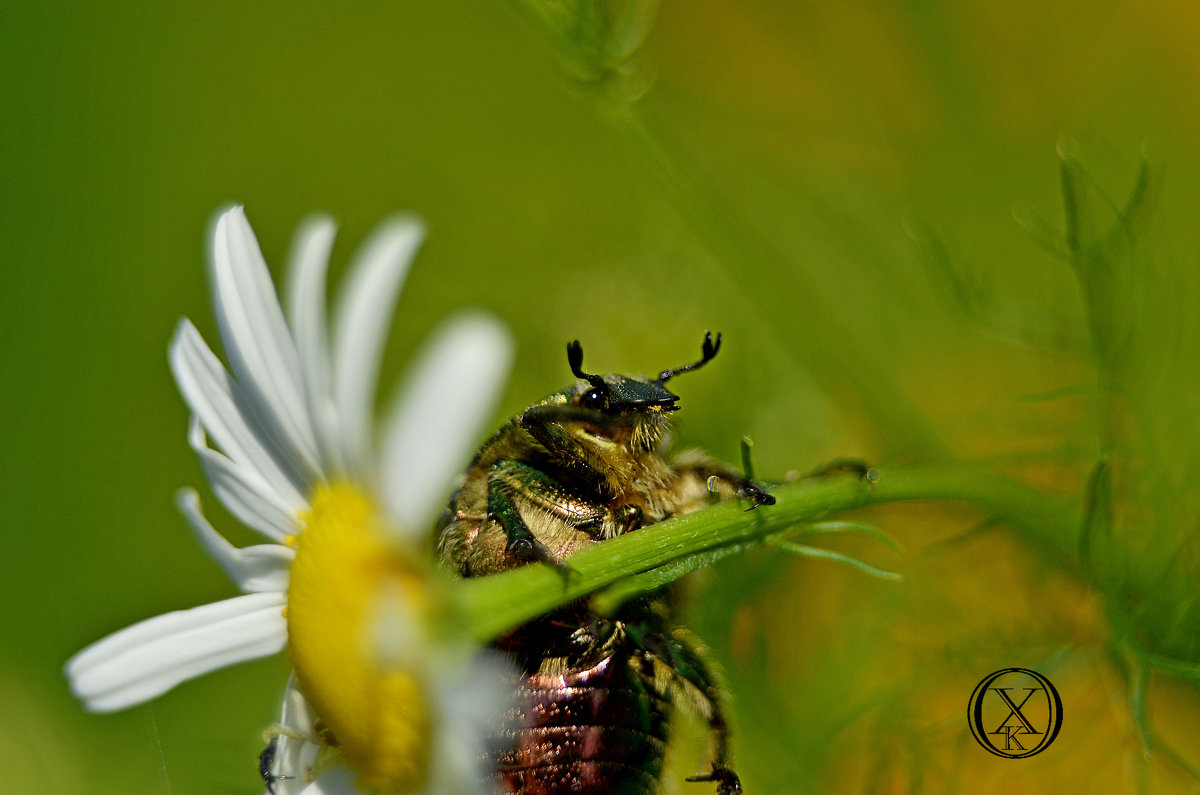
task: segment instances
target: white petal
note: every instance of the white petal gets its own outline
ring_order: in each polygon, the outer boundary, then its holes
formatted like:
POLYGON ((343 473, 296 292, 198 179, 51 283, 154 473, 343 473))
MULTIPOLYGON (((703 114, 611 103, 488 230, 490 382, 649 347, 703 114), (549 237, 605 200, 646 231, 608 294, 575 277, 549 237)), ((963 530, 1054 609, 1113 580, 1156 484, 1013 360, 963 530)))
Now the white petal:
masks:
POLYGON ((289 285, 288 296, 289 316, 299 356, 307 407, 326 477, 345 475, 341 437, 333 391, 328 334, 326 324, 326 285, 328 262, 336 231, 335 223, 326 216, 316 216, 302 224, 295 237, 288 272, 289 285))
POLYGON ((295 681, 294 673, 289 679, 285 692, 281 709, 281 717, 280 724, 288 729, 291 734, 301 737, 315 737, 314 724, 317 717, 295 681))
POLYGON ((275 736, 276 747, 271 773, 280 779, 274 784, 274 795, 296 795, 306 787, 305 778, 315 763, 321 747, 315 736, 314 723, 316 716, 305 698, 296 685, 294 674, 289 680, 284 696, 280 723, 271 729, 278 732, 275 736))
POLYGON ((155 617, 117 632, 85 649, 68 661, 64 669, 74 693, 93 711, 108 712, 138 704, 160 695, 181 682, 236 663, 276 653, 286 645, 286 622, 282 614, 286 601, 285 593, 256 593, 155 617))
POLYGON ((303 397, 299 358, 285 321, 266 265, 253 232, 241 207, 234 207, 219 216, 212 234, 210 258, 217 319, 225 349, 234 376, 253 401, 252 406, 259 420, 290 459, 302 464, 308 477, 316 479, 322 475, 317 457, 315 440, 303 397))
POLYGON ((479 445, 481 429, 492 413, 499 388, 507 375, 513 348, 509 333, 493 318, 478 313, 459 316, 444 324, 426 348, 411 373, 386 422, 381 459, 381 488, 388 510, 400 529, 423 536, 436 510, 446 501, 454 476, 465 468, 472 451, 479 445))
POLYGON ((300 795, 361 795, 363 791, 355 785, 353 773, 344 765, 337 765, 320 776, 318 780, 303 789, 300 795))
POLYGON ((246 525, 277 541, 282 541, 288 536, 297 533, 301 528, 298 516, 299 512, 283 502, 253 468, 240 465, 208 447, 204 431, 198 418, 193 416, 189 433, 189 443, 198 456, 213 489, 221 503, 246 525))
POLYGON ((187 318, 180 321, 169 349, 169 362, 179 389, 189 407, 227 457, 241 465, 253 468, 268 483, 276 498, 296 512, 306 509, 304 480, 298 471, 280 459, 280 454, 270 449, 256 420, 247 417, 241 406, 247 401, 240 393, 240 389, 187 318))
POLYGON ((498 791, 488 774, 489 751, 485 728, 494 726, 512 705, 515 694, 511 686, 516 674, 510 662, 499 654, 485 651, 471 655, 457 653, 437 661, 431 676, 436 680, 434 695, 439 721, 433 754, 430 785, 426 791, 429 795, 449 795, 453 793, 489 795, 498 791))
POLYGON ((363 247, 356 258, 339 297, 335 319, 333 356, 335 400, 342 423, 341 430, 348 463, 357 477, 364 478, 373 470, 372 446, 372 419, 379 366, 387 331, 401 286, 424 233, 420 222, 411 218, 397 218, 384 224, 363 247))
POLYGON ((222 567, 230 578, 243 592, 283 592, 287 590, 291 566, 296 553, 290 548, 281 544, 269 544, 240 548, 233 546, 208 523, 202 513, 199 498, 195 491, 184 488, 177 496, 177 503, 203 547, 222 567))

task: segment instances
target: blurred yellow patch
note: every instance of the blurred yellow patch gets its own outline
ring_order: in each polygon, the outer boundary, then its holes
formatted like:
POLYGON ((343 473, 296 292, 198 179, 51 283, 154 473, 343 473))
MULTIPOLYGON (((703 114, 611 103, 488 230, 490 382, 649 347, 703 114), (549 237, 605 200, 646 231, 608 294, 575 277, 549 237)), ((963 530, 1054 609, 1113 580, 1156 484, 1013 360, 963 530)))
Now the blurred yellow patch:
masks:
POLYGON ((374 504, 361 492, 346 484, 322 488, 312 500, 312 510, 297 541, 289 591, 288 625, 291 654, 301 688, 331 735, 328 740, 339 747, 343 756, 368 791, 386 793, 419 791, 427 780, 432 718, 419 674, 387 664, 377 637, 385 595, 395 593, 420 611, 428 597, 419 571, 390 542, 374 504))

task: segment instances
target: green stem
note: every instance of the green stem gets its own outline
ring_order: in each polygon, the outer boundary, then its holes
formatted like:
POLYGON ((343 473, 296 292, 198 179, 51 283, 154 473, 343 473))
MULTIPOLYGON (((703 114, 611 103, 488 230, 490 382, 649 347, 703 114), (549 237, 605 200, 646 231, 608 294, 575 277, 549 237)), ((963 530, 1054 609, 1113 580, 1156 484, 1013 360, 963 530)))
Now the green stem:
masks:
POLYGON ((852 475, 814 479, 773 489, 778 504, 747 511, 736 502, 722 503, 706 510, 662 522, 578 552, 569 559, 569 576, 547 566, 527 565, 511 572, 462 582, 458 590, 471 633, 482 642, 556 607, 632 577, 654 571, 653 583, 661 585, 695 568, 688 565, 672 565, 704 553, 715 554, 728 547, 745 546, 800 523, 809 522, 852 509, 892 502, 920 500, 964 502, 1008 523, 1069 567, 1074 567, 1078 530, 1078 506, 1073 502, 1046 495, 1036 489, 962 466, 884 469, 880 481, 872 486, 852 475))

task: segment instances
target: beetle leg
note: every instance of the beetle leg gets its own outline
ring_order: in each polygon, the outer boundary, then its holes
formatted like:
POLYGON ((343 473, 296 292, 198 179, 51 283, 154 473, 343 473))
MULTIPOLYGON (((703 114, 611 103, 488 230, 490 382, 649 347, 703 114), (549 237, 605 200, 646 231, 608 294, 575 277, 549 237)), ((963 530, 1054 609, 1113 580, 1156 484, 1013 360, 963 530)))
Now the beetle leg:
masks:
POLYGON ((710 773, 685 778, 686 782, 705 782, 714 781, 718 783, 718 795, 738 795, 743 792, 740 780, 734 771, 714 764, 710 773))
POLYGON ((846 473, 856 474, 859 479, 873 489, 875 484, 881 479, 880 471, 863 460, 856 458, 843 458, 835 459, 816 468, 807 475, 804 479, 826 477, 846 473))
POLYGON ((617 522, 621 527, 624 534, 640 528, 644 525, 644 512, 639 506, 631 504, 626 504, 619 509, 617 513, 617 522))
POLYGON ((723 683, 700 641, 683 628, 675 628, 668 634, 653 632, 639 633, 636 627, 626 626, 629 632, 639 646, 660 662, 659 675, 665 674, 670 692, 680 697, 672 699, 675 703, 689 706, 708 722, 713 748, 710 772, 686 779, 695 782, 717 782, 719 795, 735 795, 742 791, 739 779, 729 765, 729 733, 723 683))
POLYGON ((752 510, 762 505, 771 505, 775 504, 776 500, 774 496, 768 493, 760 486, 752 481, 740 478, 736 483, 736 491, 739 497, 752 500, 752 504, 748 510, 752 510))
POLYGON ((275 795, 274 785, 278 781, 293 778, 289 776, 278 775, 273 772, 278 740, 278 736, 271 736, 268 743, 259 756, 259 769, 260 775, 265 783, 267 791, 271 795, 275 795))
POLYGON ((560 564, 554 558, 552 552, 533 535, 519 513, 510 492, 501 480, 489 480, 488 491, 488 514, 504 528, 507 537, 506 552, 525 562, 539 561, 556 567, 560 564))
POLYGON ((569 422, 592 422, 621 423, 621 418, 598 417, 596 413, 572 406, 546 405, 536 405, 528 409, 520 416, 519 424, 545 448, 571 477, 591 494, 597 495, 603 503, 616 497, 606 479, 607 464, 585 449, 561 424, 569 422))
POLYGON ((678 472, 690 474, 706 482, 708 490, 725 498, 735 496, 751 500, 751 510, 762 505, 773 505, 776 498, 755 482, 743 476, 732 468, 696 451, 686 451, 675 458, 673 465, 678 472))
POLYGON ((516 460, 502 460, 491 466, 488 475, 489 499, 489 513, 496 514, 491 505, 492 495, 496 493, 504 495, 511 500, 548 513, 573 527, 586 530, 597 527, 603 523, 606 515, 605 511, 567 488, 559 481, 531 465, 516 460))
POLYGON ((586 529, 599 526, 603 521, 605 512, 568 491, 559 483, 543 472, 525 463, 512 460, 502 460, 493 465, 488 472, 488 515, 500 523, 508 538, 506 551, 527 562, 541 561, 562 569, 565 565, 555 560, 551 550, 532 533, 518 510, 521 505, 544 511, 575 527, 586 529))

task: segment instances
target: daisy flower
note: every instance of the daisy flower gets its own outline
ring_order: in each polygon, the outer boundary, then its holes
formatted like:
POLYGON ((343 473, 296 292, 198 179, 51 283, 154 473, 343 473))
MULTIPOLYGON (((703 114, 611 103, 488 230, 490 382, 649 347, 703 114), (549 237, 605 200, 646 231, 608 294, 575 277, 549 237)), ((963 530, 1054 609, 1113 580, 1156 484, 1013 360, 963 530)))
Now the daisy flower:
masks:
POLYGON ((474 792, 484 788, 486 751, 475 738, 504 702, 502 678, 457 629, 441 581, 427 562, 426 540, 434 518, 475 444, 511 357, 509 337, 496 321, 476 313, 453 317, 434 334, 375 434, 374 399, 380 358, 396 299, 424 231, 413 218, 397 218, 383 225, 356 255, 329 324, 326 315, 326 269, 336 230, 324 217, 302 226, 293 249, 285 315, 252 229, 239 206, 220 214, 211 230, 209 259, 217 320, 229 367, 224 366, 187 319, 181 321, 170 347, 170 367, 192 414, 188 438, 220 503, 268 542, 238 549, 208 524, 195 491, 182 490, 178 503, 197 539, 245 595, 152 618, 111 635, 77 654, 64 667, 73 691, 91 711, 112 711, 142 703, 195 676, 287 649, 294 666, 273 740, 262 761, 269 788, 279 795, 369 792, 474 792))

